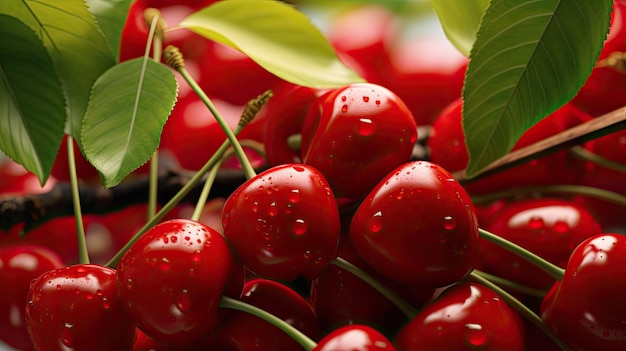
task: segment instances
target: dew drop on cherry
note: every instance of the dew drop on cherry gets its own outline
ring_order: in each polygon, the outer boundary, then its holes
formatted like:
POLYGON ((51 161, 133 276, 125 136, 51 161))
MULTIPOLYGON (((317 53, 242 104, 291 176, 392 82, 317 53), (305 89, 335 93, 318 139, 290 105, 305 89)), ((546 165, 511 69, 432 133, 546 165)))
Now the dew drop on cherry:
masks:
POLYGON ((341 109, 342 112, 345 113, 348 111, 348 105, 346 105, 344 104, 341 109))
POLYGON ((63 328, 61 332, 61 340, 62 344, 68 348, 73 349, 74 345, 74 333, 73 329, 74 325, 70 323, 65 323, 63 328))
POLYGON ((297 235, 301 235, 305 234, 307 230, 307 226, 304 220, 302 219, 296 219, 292 226, 293 233, 297 235))
POLYGON ((370 119, 366 118, 360 118, 356 128, 358 134, 362 136, 370 136, 376 132, 377 128, 377 127, 375 123, 370 119))
POLYGON ((87 292, 87 294, 85 296, 87 300, 92 300, 95 296, 96 295, 90 292, 87 292))
POLYGON ((105 298, 103 298, 102 306, 104 310, 109 310, 111 307, 111 305, 109 301, 105 298))
POLYGON ((382 219, 382 212, 378 211, 369 219, 367 225, 370 232, 375 233, 379 232, 382 228, 383 224, 382 219))
POLYGON ((455 229, 456 227, 456 221, 453 217, 448 215, 443 218, 443 228, 450 231, 455 229))
POLYGON ((560 234, 564 234, 568 232, 570 228, 567 222, 563 221, 556 221, 553 226, 554 230, 558 233, 560 234))
POLYGON ((183 289, 183 291, 177 298, 175 304, 176 308, 180 311, 184 313, 190 311, 191 307, 191 300, 189 295, 187 291, 183 289))
POLYGON ((253 213, 257 213, 259 208, 259 206, 258 202, 255 201, 252 206, 252 208, 251 208, 253 213))
POLYGON ((346 101, 347 99, 347 97, 345 96, 341 96, 341 101, 346 101))
POLYGON ((300 201, 300 193, 298 189, 292 189, 288 196, 288 201, 292 203, 296 203, 300 201))
POLYGON ((486 345, 489 340, 489 336, 487 332, 483 329, 481 325, 477 324, 465 324, 465 338, 467 345, 472 348, 481 349, 486 345))
POLYGON ((545 227, 545 224, 542 218, 537 217, 533 217, 529 220, 528 225, 530 227, 528 228, 537 230, 542 229, 545 227))
POLYGON ((159 263, 159 268, 164 271, 166 271, 170 269, 171 268, 171 264, 168 259, 164 257, 159 263))
POLYGON ((276 202, 272 202, 269 207, 267 212, 269 216, 273 217, 277 215, 278 214, 278 210, 276 206, 276 202))
POLYGON ((301 172, 305 171, 304 167, 297 165, 292 167, 294 168, 293 169, 297 171, 297 172, 301 172))
POLYGON ((193 253, 192 258, 195 263, 199 263, 201 260, 201 255, 199 251, 197 251, 193 253))
POLYGON ((363 101, 367 103, 367 101, 368 103, 370 98, 367 96, 363 96, 363 101))

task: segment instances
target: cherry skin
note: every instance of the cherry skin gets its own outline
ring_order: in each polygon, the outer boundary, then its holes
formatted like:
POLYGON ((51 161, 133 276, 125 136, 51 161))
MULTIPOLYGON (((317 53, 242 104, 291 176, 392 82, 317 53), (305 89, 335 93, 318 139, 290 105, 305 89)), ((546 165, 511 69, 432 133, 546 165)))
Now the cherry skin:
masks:
POLYGON ((422 161, 413 161, 404 164, 394 170, 375 187, 360 205, 353 217, 350 226, 350 237, 359 255, 371 266, 381 274, 399 283, 429 288, 442 287, 453 283, 465 277, 475 266, 478 256, 478 225, 474 207, 468 195, 448 171, 433 163, 422 161))
POLYGON ((397 351, 391 342, 377 330, 367 325, 351 324, 335 329, 321 340, 312 351, 335 351, 339 350, 362 351, 397 351))
POLYGON ((215 230, 201 223, 184 219, 176 219, 157 224, 140 237, 122 257, 118 265, 117 286, 120 298, 135 324, 148 336, 164 344, 173 344, 184 345, 193 343, 219 325, 218 306, 219 300, 228 282, 232 259, 230 251, 223 237, 215 230))
POLYGON ((358 83, 329 91, 317 99, 311 106, 302 127, 302 142, 303 162, 320 170, 328 180, 336 197, 360 198, 366 195, 388 172, 410 159, 413 147, 417 137, 417 129, 412 114, 401 99, 385 87, 369 83, 358 83))
MULTIPOLYGON (((287 286, 277 282, 260 278, 255 278, 246 282, 239 300, 262 309, 267 312, 279 318, 300 331, 313 340, 318 340, 321 336, 321 327, 320 323, 311 307, 304 298, 287 286)), ((286 333, 258 317, 244 311, 231 311, 228 318, 209 339, 208 345, 211 350, 235 351, 292 350, 303 350, 300 345, 286 333)))
POLYGON ((458 283, 446 289, 435 302, 425 308, 405 326, 400 331, 395 337, 393 341, 398 350, 404 351, 414 350, 524 350, 523 339, 523 325, 517 314, 509 308, 501 298, 491 290, 481 285, 472 283, 458 283))
POLYGON ((30 286, 31 281, 47 271, 64 267, 62 260, 55 252, 43 246, 28 244, 17 244, 0 247, 0 286, 4 287, 0 300, 0 340, 20 350, 33 350, 33 345, 29 338, 25 322, 24 309, 30 286))
POLYGON ((340 229, 339 212, 335 198, 324 176, 313 167, 301 164, 284 164, 269 169, 248 180, 232 193, 226 201, 222 217, 224 234, 243 264, 254 273, 264 278, 283 281, 292 281, 300 275, 313 279, 336 256, 340 229))
POLYGON ((622 301, 626 291, 626 282, 622 277, 626 276, 626 236, 612 233, 605 233, 589 238, 576 247, 572 253, 565 269, 565 273, 561 282, 552 289, 551 293, 547 294, 543 306, 542 319, 550 329, 574 350, 598 350, 609 351, 626 349, 626 308, 622 301))
POLYGON ((93 351, 104 350, 132 350, 135 334, 135 328, 118 298, 115 283, 116 273, 114 269, 96 265, 80 264, 48 271, 32 281, 27 299, 26 310, 26 323, 29 334, 36 350, 43 351, 88 350, 93 351))
MULTIPOLYGON (((505 206, 491 222, 483 225, 483 228, 521 246, 558 266, 565 267, 572 251, 581 242, 590 237, 602 233, 602 227, 585 207, 568 200, 552 198, 529 198, 514 201, 505 206)), ((480 257, 478 268, 486 272, 526 285, 539 289, 547 289, 555 282, 552 277, 527 261, 485 240, 480 240, 480 257)))

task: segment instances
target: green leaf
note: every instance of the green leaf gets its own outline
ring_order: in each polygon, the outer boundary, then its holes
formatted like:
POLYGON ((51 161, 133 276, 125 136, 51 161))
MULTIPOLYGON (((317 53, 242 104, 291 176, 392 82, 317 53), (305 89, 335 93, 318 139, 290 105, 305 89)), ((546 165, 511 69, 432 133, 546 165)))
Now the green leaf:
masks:
POLYGON ((470 178, 510 151, 522 134, 530 127, 571 99, 583 84, 596 62, 608 30, 612 0, 581 1, 577 0, 493 0, 485 13, 471 53, 463 93, 463 124, 470 160, 465 175, 470 178))
MULTIPOLYGON (((35 31, 51 56, 63 85, 66 99, 68 115, 65 127, 65 133, 73 136, 80 145, 80 128, 87 104, 91 87, 95 81, 105 70, 114 65, 116 61, 107 41, 97 26, 94 17, 89 11, 84 0, 0 0, 0 14, 7 14, 17 18, 35 31)), ((39 94, 43 93, 35 84, 32 88, 32 94, 39 94)))
POLYGON ((187 28, 209 39, 223 43, 241 51, 270 72, 292 83, 310 87, 330 88, 364 81, 357 74, 342 63, 328 41, 303 13, 282 2, 267 0, 232 0, 217 2, 190 15, 180 23, 181 27, 187 28))
POLYGON ((447 37, 450 41, 463 55, 468 56, 475 40, 477 31, 479 27, 481 18, 486 9, 489 4, 490 0, 468 0, 456 1, 452 6, 450 0, 430 0, 431 5, 437 14, 438 18, 447 37))
POLYGON ((119 57, 119 53, 122 30, 126 20, 132 0, 85 0, 90 11, 95 17, 99 26, 108 42, 113 53, 116 58, 119 57))
POLYGON ((105 72, 95 83, 93 89, 83 124, 84 153, 89 161, 101 174, 105 187, 111 187, 117 185, 130 173, 150 159, 158 145, 163 127, 176 101, 177 89, 177 82, 171 70, 161 64, 142 58, 138 58, 117 65, 105 72))
POLYGON ((63 125, 66 117, 63 91, 53 63, 46 49, 32 30, 16 18, 0 14, 0 66, 0 123, 0 149, 9 157, 36 175, 43 186, 47 179, 63 136, 63 125))

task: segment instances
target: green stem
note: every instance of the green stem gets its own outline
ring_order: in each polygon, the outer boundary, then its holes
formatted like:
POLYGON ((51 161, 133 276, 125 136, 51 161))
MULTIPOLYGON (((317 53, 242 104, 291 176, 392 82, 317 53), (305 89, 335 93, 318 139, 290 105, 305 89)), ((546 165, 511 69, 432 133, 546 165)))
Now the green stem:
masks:
POLYGON ((500 286, 509 290, 517 292, 526 295, 534 297, 541 299, 546 295, 547 291, 534 288, 524 285, 518 283, 507 279, 474 269, 474 273, 479 275, 488 280, 500 286))
POLYGON ((594 163, 603 167, 611 169, 617 171, 626 173, 626 165, 608 159, 590 151, 581 146, 575 146, 569 149, 570 153, 577 157, 594 163))
MULTIPOLYGON (((220 147, 210 159, 205 164, 161 209, 151 218, 147 222, 111 259, 104 265, 108 267, 115 268, 117 264, 125 252, 149 229, 155 225, 171 210, 189 193, 198 182, 202 180, 203 176, 208 172, 219 162, 223 155, 230 145, 229 141, 225 140, 220 147)), ((243 129, 244 125, 238 125, 234 133, 237 134, 243 129)))
MULTIPOLYGON (((149 180, 148 201, 147 218, 150 219, 156 214, 157 208, 158 186, 158 171, 159 167, 158 162, 159 153, 157 148, 153 154, 150 160, 149 180)), ((158 14, 152 18, 144 56, 148 57, 150 52, 151 44, 153 43, 154 49, 152 59, 156 62, 160 62, 162 58, 163 39, 161 35, 155 35, 158 23, 160 18, 158 14)))
POLYGON ((280 329, 301 345, 306 351, 310 351, 318 345, 307 336, 296 328, 277 317, 257 307, 241 301, 224 296, 221 297, 219 307, 233 309, 249 313, 262 319, 280 329))
POLYGON ((564 274, 564 269, 561 268, 516 244, 487 231, 479 227, 479 233, 480 237, 493 243, 511 252, 516 255, 525 259, 545 272, 555 279, 560 281, 564 274))
POLYGON ((89 264, 90 262, 86 240, 86 236, 84 226, 80 201, 77 172, 76 169, 76 160, 74 152, 74 139, 71 135, 67 135, 67 151, 69 171, 70 182, 73 205, 77 234, 79 262, 81 264, 89 264))
POLYGON ((245 175, 247 179, 253 178, 256 174, 241 145, 235 135, 210 99, 202 89, 186 70, 184 66, 177 66, 176 69, 186 81, 211 112, 227 136, 242 166, 245 175))
POLYGON ((377 280, 356 266, 342 258, 338 257, 330 262, 340 268, 345 270, 361 279, 375 289, 381 294, 390 300, 408 319, 412 319, 418 312, 415 308, 399 296, 377 280))
POLYGON ((221 165, 226 156, 224 155, 209 172, 206 180, 202 190, 190 220, 199 221, 206 203, 212 186, 214 182, 221 165))
POLYGON ((571 349, 557 336, 544 324, 541 318, 525 305, 506 291, 479 274, 473 272, 469 275, 468 280, 478 283, 492 290, 502 298, 504 302, 530 321, 548 336, 564 351, 568 351, 571 349))

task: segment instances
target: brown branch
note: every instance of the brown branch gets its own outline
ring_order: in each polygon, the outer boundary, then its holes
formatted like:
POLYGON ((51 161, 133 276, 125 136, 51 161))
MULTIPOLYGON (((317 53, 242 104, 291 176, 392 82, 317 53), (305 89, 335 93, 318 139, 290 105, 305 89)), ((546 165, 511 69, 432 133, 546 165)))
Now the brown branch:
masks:
MULTIPOLYGON (((38 194, 29 194, 21 196, 0 196, 0 230, 6 231, 17 224, 24 223, 27 230, 52 218, 73 214, 73 208, 69 183, 61 182, 55 185, 53 189, 46 193, 38 194)), ((148 198, 148 176, 144 178, 139 178, 123 182, 115 187, 106 189, 100 185, 81 184, 79 189, 82 212, 99 214, 111 212, 129 205, 147 202, 148 198)), ((160 175, 158 183, 158 202, 164 204, 188 182, 192 175, 187 172, 167 171, 160 175)), ((242 172, 233 170, 220 170, 210 192, 209 198, 226 197, 246 180, 242 172)), ((200 182, 183 200, 183 202, 196 202, 204 182, 200 182)))

